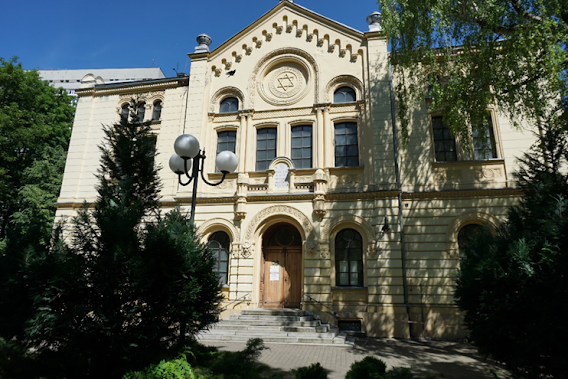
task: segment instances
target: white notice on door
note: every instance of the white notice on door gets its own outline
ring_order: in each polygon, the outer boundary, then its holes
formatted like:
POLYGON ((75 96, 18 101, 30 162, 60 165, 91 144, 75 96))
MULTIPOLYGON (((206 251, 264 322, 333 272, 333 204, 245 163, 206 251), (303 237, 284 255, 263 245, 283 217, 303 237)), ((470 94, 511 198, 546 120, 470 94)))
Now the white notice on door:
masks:
POLYGON ((279 281, 279 272, 280 266, 278 265, 271 265, 270 268, 270 281, 279 281))

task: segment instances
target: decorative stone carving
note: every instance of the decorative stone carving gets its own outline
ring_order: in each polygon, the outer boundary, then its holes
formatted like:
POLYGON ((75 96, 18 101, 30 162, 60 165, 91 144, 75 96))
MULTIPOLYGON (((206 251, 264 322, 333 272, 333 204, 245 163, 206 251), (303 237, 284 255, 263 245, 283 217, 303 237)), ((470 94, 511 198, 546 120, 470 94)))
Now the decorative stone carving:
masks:
POLYGON ((311 33, 307 35, 307 40, 308 42, 312 42, 313 39, 315 35, 313 34, 315 33, 311 33))
POLYGON ((272 40, 273 36, 273 34, 271 33, 265 33, 265 37, 267 42, 270 42, 272 40))
POLYGON ((293 29, 293 25, 291 24, 289 25, 287 25, 286 30, 287 33, 291 33, 293 29))
POLYGON ((345 175, 341 175, 333 177, 332 182, 334 186, 341 187, 354 187, 359 185, 361 181, 361 175, 351 174, 343 174, 345 175))
POLYGON ((362 82, 356 77, 351 75, 339 75, 330 80, 326 87, 325 92, 325 97, 324 99, 325 103, 329 103, 331 101, 334 90, 338 88, 347 84, 351 85, 355 89, 357 93, 357 99, 362 99, 364 91, 364 87, 362 82))
POLYGON ((225 68, 226 70, 230 70, 230 69, 232 66, 232 61, 229 61, 225 62, 225 68))
POLYGON ((375 259, 377 256, 378 250, 378 246, 379 248, 377 241, 373 240, 368 243, 367 254, 367 256, 372 259, 375 259))
POLYGON ((236 54, 235 57, 235 62, 239 63, 240 61, 241 63, 242 58, 242 54, 236 54))
POLYGON ((325 204, 325 196, 323 195, 317 195, 314 197, 313 204, 313 212, 321 223, 321 219, 322 220, 326 213, 325 204))
POLYGON ((221 75, 222 69, 220 68, 216 68, 214 65, 213 69, 215 76, 218 77, 221 75))
POLYGON ((352 62, 356 62, 358 58, 358 54, 351 54, 351 56, 350 61, 352 62))
POLYGON ((262 45, 263 41, 261 39, 257 39, 255 42, 256 46, 256 48, 260 48, 262 45))
POLYGON ((328 259, 330 255, 329 246, 329 244, 320 243, 320 257, 323 259, 328 259))
POLYGON ((275 27, 276 34, 282 34, 283 30, 283 26, 280 25, 275 27))
POLYGON ((270 75, 268 85, 270 93, 279 98, 291 98, 300 92, 306 85, 304 76, 301 71, 293 67, 286 66, 275 70, 270 75))
POLYGON ((233 189, 235 186, 235 180, 234 180, 229 179, 224 181, 220 184, 219 184, 218 188, 223 189, 233 189))
POLYGON ((312 240, 309 240, 304 242, 304 251, 306 256, 310 258, 314 258, 316 256, 317 250, 317 244, 316 242, 312 240))
POLYGON ((328 48, 328 51, 332 53, 335 51, 335 47, 337 47, 333 44, 330 44, 328 48))
POLYGON ((489 179, 494 178, 503 177, 502 169, 498 168, 481 168, 483 169, 477 171, 476 174, 477 179, 489 179))
POLYGON ((241 244, 241 256, 244 258, 249 258, 253 255, 254 249, 254 243, 251 243, 247 241, 246 241, 241 244))
POLYGON ((296 37, 301 38, 301 37, 303 33, 303 29, 298 28, 296 33, 296 37))
POLYGON ((347 50, 345 49, 340 49, 339 52, 340 57, 345 57, 347 53, 347 50))
POLYGON ((317 42, 317 46, 320 47, 322 47, 324 43, 324 39, 322 38, 318 38, 317 42))
POLYGON ((246 46, 245 44, 244 51, 245 49, 245 54, 247 55, 251 55, 251 54, 253 50, 253 48, 249 46, 246 46))
POLYGON ((263 221, 264 222, 266 218, 277 215, 285 215, 297 221, 303 229, 306 240, 314 237, 314 230, 312 222, 306 217, 306 215, 297 209, 287 205, 274 205, 263 209, 252 218, 245 234, 247 240, 252 240, 255 232, 263 221))

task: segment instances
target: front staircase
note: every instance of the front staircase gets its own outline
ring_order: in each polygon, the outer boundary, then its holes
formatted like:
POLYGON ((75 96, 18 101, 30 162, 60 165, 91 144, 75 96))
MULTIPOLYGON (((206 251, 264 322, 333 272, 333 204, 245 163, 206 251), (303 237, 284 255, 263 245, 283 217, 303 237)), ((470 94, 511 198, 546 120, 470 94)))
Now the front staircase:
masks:
POLYGON ((314 319, 312 312, 294 309, 265 309, 245 309, 239 314, 232 315, 227 319, 221 320, 198 335, 198 339, 204 341, 246 341, 251 338, 262 338, 264 342, 316 344, 352 345, 344 333, 338 333, 338 328, 331 328, 329 324, 322 324, 320 320, 314 319))

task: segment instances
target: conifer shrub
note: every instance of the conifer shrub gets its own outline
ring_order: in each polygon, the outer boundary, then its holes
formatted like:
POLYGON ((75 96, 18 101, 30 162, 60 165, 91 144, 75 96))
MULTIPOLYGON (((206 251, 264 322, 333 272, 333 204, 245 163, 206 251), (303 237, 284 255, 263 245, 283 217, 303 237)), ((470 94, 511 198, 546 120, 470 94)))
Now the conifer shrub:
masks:
POLYGON ((349 370, 346 375, 346 379, 381 379, 385 378, 386 368, 387 368, 386 363, 379 359, 371 356, 366 356, 363 360, 355 362, 351 365, 349 370))
POLYGON ((328 377, 326 370, 323 368, 319 362, 307 366, 292 370, 292 374, 294 375, 294 379, 327 379, 328 377))

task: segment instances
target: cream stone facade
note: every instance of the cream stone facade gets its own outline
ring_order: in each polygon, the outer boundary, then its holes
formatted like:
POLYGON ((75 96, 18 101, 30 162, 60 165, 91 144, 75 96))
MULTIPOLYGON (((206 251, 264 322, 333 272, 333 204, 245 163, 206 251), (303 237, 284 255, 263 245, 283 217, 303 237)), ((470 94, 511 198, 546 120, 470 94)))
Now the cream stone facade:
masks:
POLYGON ((195 222, 204 243, 212 242, 219 253, 219 269, 226 300, 221 318, 246 308, 267 307, 296 307, 312 311, 326 321, 348 328, 360 328, 371 336, 455 338, 467 334, 453 298, 455 272, 459 266, 459 232, 468 225, 498 225, 520 194, 512 178, 517 158, 533 143, 532 135, 515 130, 496 108, 491 111, 491 151, 477 153, 476 141, 457 141, 445 134, 437 114, 430 111, 426 99, 422 107, 414 110, 408 143, 393 139, 393 122, 386 36, 381 33, 377 13, 369 17, 369 32, 357 31, 288 1, 281 1, 262 17, 211 52, 205 35, 191 57, 191 76, 122 84, 100 85, 76 90, 79 98, 57 217, 73 216, 84 201, 94 201, 99 149, 103 136, 102 126, 118 122, 121 109, 133 95, 146 100, 146 119, 152 120, 163 184, 162 203, 165 212, 177 203, 189 210, 192 187, 179 186, 177 176, 167 169, 176 136, 186 133, 196 136, 209 157, 205 162, 206 179, 215 182, 223 176, 214 167, 214 153, 223 147, 232 149, 239 158, 238 169, 216 188, 199 182, 195 222), (162 111, 155 117, 156 103, 162 111))

